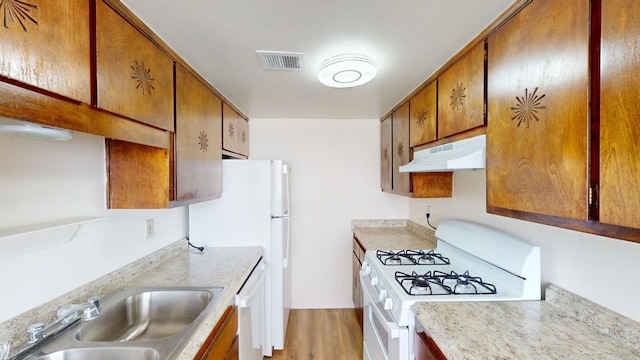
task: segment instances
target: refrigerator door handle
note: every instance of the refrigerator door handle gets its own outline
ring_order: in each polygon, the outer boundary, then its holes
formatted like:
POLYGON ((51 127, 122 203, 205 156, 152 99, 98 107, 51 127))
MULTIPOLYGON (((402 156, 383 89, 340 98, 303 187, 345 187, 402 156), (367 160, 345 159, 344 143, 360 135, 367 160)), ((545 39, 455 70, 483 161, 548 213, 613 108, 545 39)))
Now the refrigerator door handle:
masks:
POLYGON ((283 268, 288 268, 289 257, 290 249, 290 223, 291 222, 287 221, 286 232, 285 257, 284 255, 283 262, 283 268))
POLYGON ((288 165, 284 164, 282 169, 283 171, 285 186, 285 191, 286 209, 284 209, 284 215, 289 215, 290 207, 290 197, 289 178, 289 174, 288 165))

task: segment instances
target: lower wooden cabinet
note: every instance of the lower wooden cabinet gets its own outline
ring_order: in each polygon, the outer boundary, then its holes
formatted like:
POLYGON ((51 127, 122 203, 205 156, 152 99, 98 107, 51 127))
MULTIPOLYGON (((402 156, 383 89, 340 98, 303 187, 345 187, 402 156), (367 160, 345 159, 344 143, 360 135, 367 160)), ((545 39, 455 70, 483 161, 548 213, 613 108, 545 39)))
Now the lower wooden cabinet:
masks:
POLYGON ((354 306, 360 327, 363 330, 363 307, 364 303, 363 298, 363 291, 360 285, 359 273, 363 260, 364 262, 365 249, 354 236, 353 240, 352 263, 352 274, 353 280, 352 285, 353 298, 354 306))
POLYGON ((229 306, 208 337, 203 344, 200 350, 194 358, 194 360, 235 360, 239 359, 239 346, 237 333, 238 329, 238 320, 237 307, 233 306, 229 306))
POLYGON ((446 360, 446 357, 442 353, 435 343, 428 335, 424 328, 417 319, 415 320, 414 347, 415 360, 446 360))

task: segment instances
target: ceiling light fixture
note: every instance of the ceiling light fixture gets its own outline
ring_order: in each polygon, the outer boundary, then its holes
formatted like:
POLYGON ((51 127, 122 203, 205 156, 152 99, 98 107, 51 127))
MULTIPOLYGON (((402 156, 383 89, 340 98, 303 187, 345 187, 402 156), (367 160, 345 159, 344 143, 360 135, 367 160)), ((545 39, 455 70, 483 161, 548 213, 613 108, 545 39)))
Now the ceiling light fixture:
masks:
POLYGON ((365 84, 374 78, 377 72, 375 65, 372 59, 364 55, 358 54, 343 54, 328 59, 322 63, 318 78, 324 85, 337 88, 344 88, 353 87, 365 84))

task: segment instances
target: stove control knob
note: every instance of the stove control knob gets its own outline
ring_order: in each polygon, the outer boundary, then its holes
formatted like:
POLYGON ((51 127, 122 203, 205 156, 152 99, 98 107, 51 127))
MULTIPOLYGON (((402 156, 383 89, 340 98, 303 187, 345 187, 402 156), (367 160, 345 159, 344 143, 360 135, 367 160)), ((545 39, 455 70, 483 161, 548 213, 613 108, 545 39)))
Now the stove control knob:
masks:
POLYGON ((379 294, 379 301, 385 301, 386 303, 385 299, 387 299, 387 291, 385 290, 381 290, 379 294))
POLYGON ((387 310, 392 310, 393 308, 393 303, 392 298, 389 297, 384 300, 384 309, 387 310))
POLYGON ((374 287, 378 285, 379 281, 378 282, 378 277, 372 277, 371 280, 371 286, 375 286, 374 287))
POLYGON ((367 276, 370 275, 372 270, 370 266, 367 262, 363 262, 362 264, 361 271, 363 276, 367 276))

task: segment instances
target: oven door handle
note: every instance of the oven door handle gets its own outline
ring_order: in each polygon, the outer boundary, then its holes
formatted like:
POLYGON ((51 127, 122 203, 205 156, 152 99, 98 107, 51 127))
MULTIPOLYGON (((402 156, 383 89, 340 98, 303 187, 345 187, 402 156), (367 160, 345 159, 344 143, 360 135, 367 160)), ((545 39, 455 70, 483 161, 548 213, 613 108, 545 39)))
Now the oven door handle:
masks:
POLYGON ((363 289, 363 291, 366 297, 365 302, 369 304, 372 314, 384 328, 386 332, 391 338, 395 339, 400 337, 402 328, 398 326, 392 318, 388 314, 385 310, 381 309, 382 304, 374 301, 369 291, 367 284, 361 282, 363 289))

